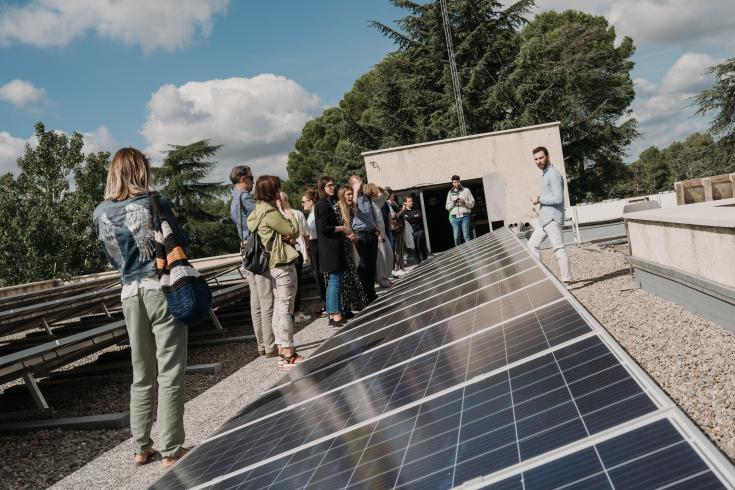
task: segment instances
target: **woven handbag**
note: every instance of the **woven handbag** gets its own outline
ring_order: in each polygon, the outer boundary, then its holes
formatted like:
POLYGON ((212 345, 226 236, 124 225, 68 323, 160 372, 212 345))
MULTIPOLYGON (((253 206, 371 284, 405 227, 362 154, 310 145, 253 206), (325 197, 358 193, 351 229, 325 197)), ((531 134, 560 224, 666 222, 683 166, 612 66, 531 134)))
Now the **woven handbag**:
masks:
POLYGON ((196 327, 207 315, 212 303, 212 294, 208 284, 196 268, 190 264, 183 248, 177 239, 167 218, 161 211, 159 199, 157 194, 149 194, 149 201, 154 218, 156 263, 158 277, 172 316, 189 327, 196 327))

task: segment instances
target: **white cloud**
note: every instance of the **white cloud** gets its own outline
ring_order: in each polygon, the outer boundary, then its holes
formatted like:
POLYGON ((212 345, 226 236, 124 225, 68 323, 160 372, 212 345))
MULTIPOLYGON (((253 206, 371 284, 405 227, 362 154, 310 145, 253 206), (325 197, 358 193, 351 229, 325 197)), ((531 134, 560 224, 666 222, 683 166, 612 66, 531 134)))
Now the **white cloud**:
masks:
POLYGON ((118 144, 105 126, 101 126, 91 132, 86 132, 82 133, 84 140, 83 153, 94 153, 102 151, 107 151, 113 154, 118 144))
POLYGON ((633 38, 636 46, 659 44, 676 44, 688 51, 706 46, 710 47, 735 46, 735 38, 731 35, 735 28, 735 3, 731 0, 709 0, 702 2, 686 0, 538 0, 538 11, 573 9, 603 15, 615 26, 618 36, 628 35, 633 38))
MULTIPOLYGON (((29 144, 32 148, 36 147, 38 141, 35 134, 26 139, 15 137, 4 131, 0 133, 0 174, 11 172, 16 173, 18 170, 17 159, 24 154, 26 144, 29 144)), ((118 144, 105 126, 101 126, 90 132, 83 132, 84 144, 82 152, 86 154, 101 151, 108 151, 113 152, 118 144)), ((54 132, 69 136, 69 133, 59 130, 54 130, 54 132)))
POLYGON ((0 86, 0 100, 8 102, 20 108, 39 104, 45 100, 46 96, 45 90, 34 86, 31 82, 16 79, 0 86))
POLYGON ((165 85, 153 94, 148 103, 148 115, 141 132, 148 144, 146 151, 154 160, 161 159, 162 153, 168 149, 170 144, 187 144, 204 139, 211 139, 213 143, 225 145, 215 156, 220 165, 214 177, 224 179, 230 166, 237 162, 253 162, 258 174, 271 173, 285 177, 285 165, 287 156, 305 123, 320 113, 324 107, 319 97, 308 92, 295 82, 287 78, 270 74, 262 74, 251 78, 233 78, 200 82, 189 82, 181 86, 165 85))
POLYGON ((722 61, 706 54, 694 53, 684 53, 667 72, 662 81, 662 91, 669 93, 690 93, 699 92, 711 87, 714 81, 712 75, 708 73, 708 69, 722 61))
POLYGON ((0 132, 0 174, 4 174, 8 172, 15 172, 17 169, 17 158, 23 154, 26 143, 31 143, 35 141, 35 138, 24 139, 15 137, 4 131, 0 132))
POLYGON ((706 72, 707 68, 720 61, 708 55, 696 53, 684 53, 669 69, 658 86, 645 79, 635 79, 636 98, 632 106, 633 116, 637 119, 642 137, 633 142, 629 151, 629 159, 635 160, 641 151, 650 146, 666 147, 674 141, 683 140, 692 133, 706 131, 709 123, 705 118, 693 116, 696 110, 691 97, 702 90, 712 86, 713 80, 706 72))
POLYGON ((638 78, 633 80, 635 88, 636 96, 641 97, 641 96, 645 97, 650 96, 656 93, 658 89, 655 84, 644 78, 638 78))
POLYGON ((100 37, 140 47, 146 52, 161 49, 172 51, 185 47, 198 35, 206 37, 211 33, 213 16, 226 10, 229 0, 33 0, 21 7, 0 7, 0 46, 18 42, 44 48, 64 46, 93 29, 100 37))

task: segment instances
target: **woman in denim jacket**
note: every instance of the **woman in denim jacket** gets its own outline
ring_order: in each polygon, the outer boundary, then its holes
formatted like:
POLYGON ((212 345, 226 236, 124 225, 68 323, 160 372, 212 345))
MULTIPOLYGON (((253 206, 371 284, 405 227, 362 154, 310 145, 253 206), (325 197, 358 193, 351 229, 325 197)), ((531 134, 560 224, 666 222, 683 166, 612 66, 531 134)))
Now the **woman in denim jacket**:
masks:
MULTIPOLYGON (((184 409, 184 378, 187 354, 187 328, 171 316, 156 273, 154 228, 148 199, 150 168, 147 158, 136 148, 122 148, 114 156, 108 173, 104 201, 98 205, 93 214, 93 223, 100 242, 110 264, 120 272, 122 287, 121 299, 131 350, 133 373, 130 402, 130 423, 135 449, 134 463, 145 464, 158 453, 153 447, 151 436, 154 412, 155 386, 158 381, 158 420, 163 467, 169 467, 188 451, 183 445, 185 438, 183 419, 184 409)), ((181 243, 186 249, 188 240, 177 224, 168 201, 160 199, 161 209, 181 243)))

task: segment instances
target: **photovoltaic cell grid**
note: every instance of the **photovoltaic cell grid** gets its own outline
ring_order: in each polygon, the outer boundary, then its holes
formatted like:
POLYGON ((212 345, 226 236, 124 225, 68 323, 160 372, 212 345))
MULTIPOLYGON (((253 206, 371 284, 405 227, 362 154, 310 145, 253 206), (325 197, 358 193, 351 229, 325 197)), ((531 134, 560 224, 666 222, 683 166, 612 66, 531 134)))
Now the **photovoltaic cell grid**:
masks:
POLYGON ((733 468, 635 366, 620 363, 627 358, 530 256, 508 229, 502 229, 466 244, 424 264, 351 323, 351 327, 324 343, 311 358, 224 426, 154 484, 153 488, 304 488, 448 488, 456 486, 502 488, 676 488, 732 488, 733 468))

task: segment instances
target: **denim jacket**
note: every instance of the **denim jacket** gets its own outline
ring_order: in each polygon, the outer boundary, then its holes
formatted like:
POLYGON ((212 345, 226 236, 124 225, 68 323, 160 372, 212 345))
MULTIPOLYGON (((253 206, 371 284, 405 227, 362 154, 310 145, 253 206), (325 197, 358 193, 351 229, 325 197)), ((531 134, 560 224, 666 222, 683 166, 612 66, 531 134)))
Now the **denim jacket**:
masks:
MULTIPOLYGON (((139 278, 156 277, 155 245, 154 228, 147 195, 139 195, 120 201, 105 200, 96 207, 93 214, 93 225, 100 243, 109 263, 120 272, 123 286, 139 278)), ((159 197, 161 211, 167 219, 182 247, 188 250, 188 237, 180 228, 173 214, 170 204, 166 199, 159 197)))
POLYGON ((250 193, 246 191, 241 191, 236 188, 232 188, 232 199, 230 207, 230 213, 232 221, 235 223, 241 240, 244 241, 248 239, 250 232, 247 226, 247 219, 249 215, 255 208, 256 204, 250 193), (240 204, 242 202, 242 209, 241 211, 240 204))

